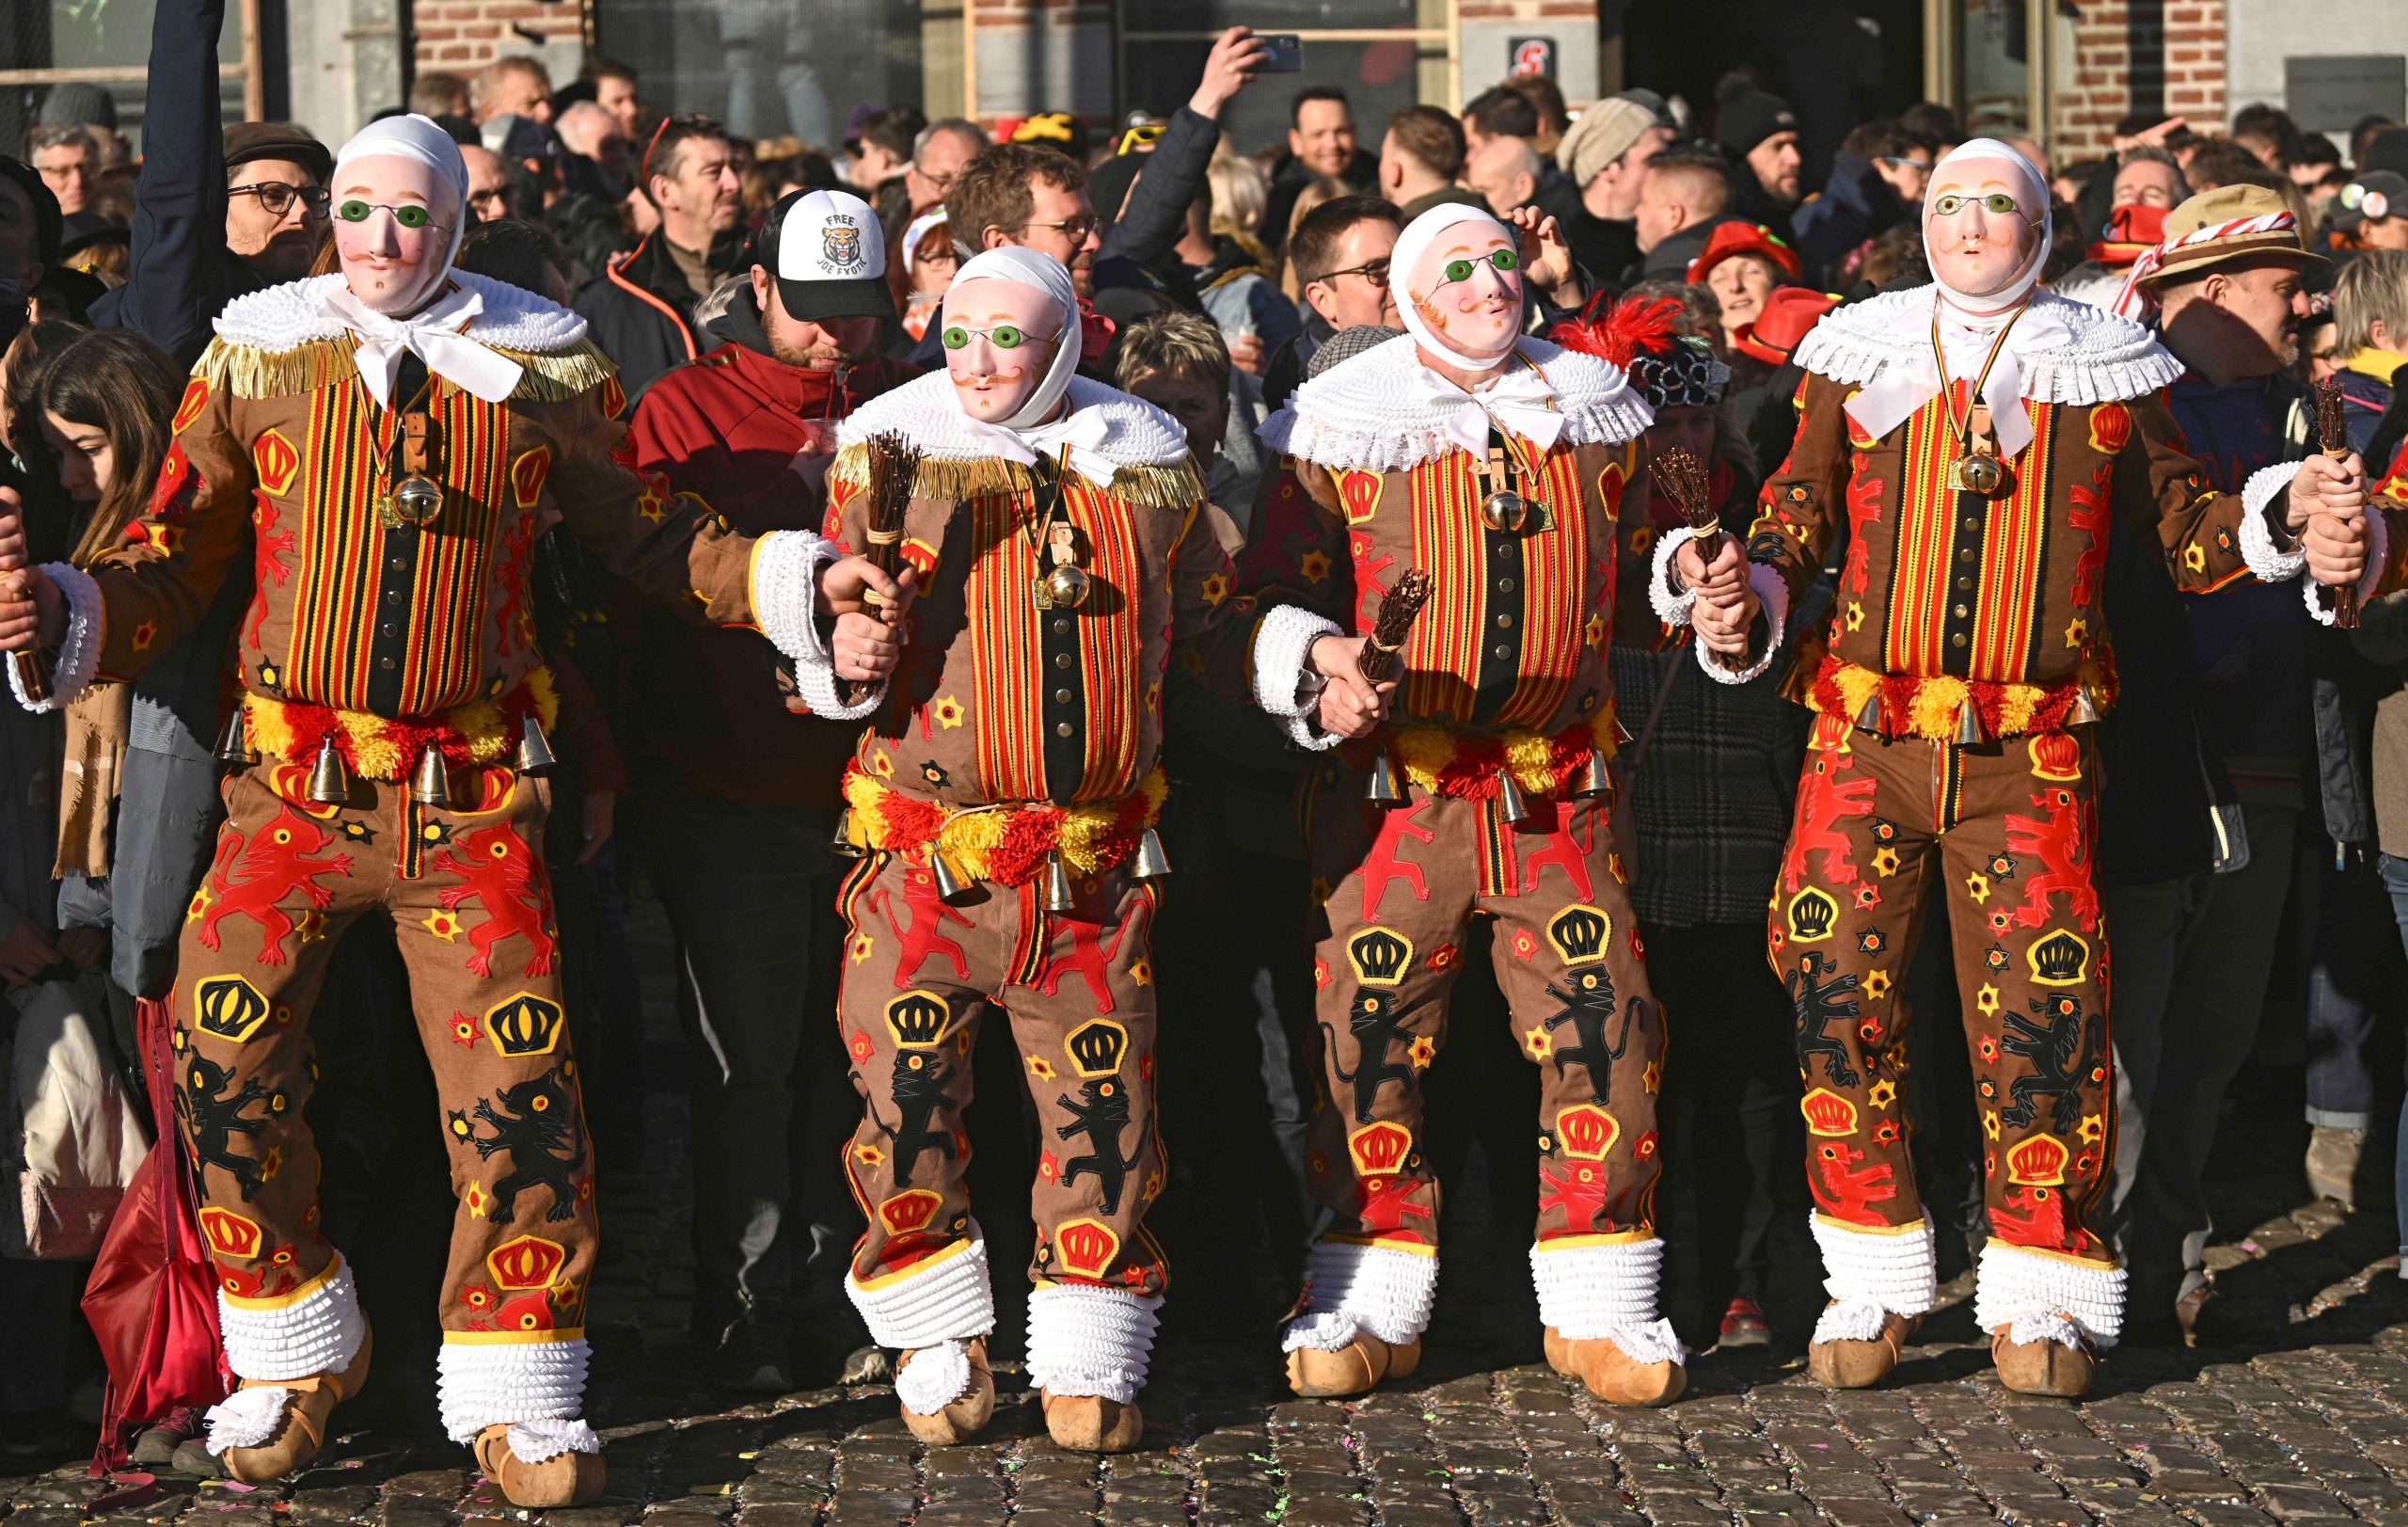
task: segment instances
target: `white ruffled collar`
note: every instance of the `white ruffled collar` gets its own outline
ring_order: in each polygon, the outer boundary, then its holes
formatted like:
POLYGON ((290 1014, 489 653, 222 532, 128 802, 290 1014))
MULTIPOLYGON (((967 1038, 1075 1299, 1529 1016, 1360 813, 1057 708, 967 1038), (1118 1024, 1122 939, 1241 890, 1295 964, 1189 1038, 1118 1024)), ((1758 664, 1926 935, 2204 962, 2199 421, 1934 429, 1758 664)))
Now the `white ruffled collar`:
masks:
MULTIPOLYGON (((2041 290, 2029 302, 2030 316, 2049 318, 2069 337, 2044 349, 2020 351, 2022 397, 2036 402, 2084 406, 2141 397, 2163 388, 2181 374, 2181 365, 2144 327, 2111 312, 2041 290)), ((1928 285, 1886 293, 1832 310, 1812 327, 1794 354, 1798 367, 1839 383, 1864 388, 1891 374, 1923 367, 1930 362, 1933 291, 1928 285)))
MULTIPOLYGON (((214 323, 217 335, 227 344, 251 347, 272 354, 293 350, 307 342, 342 338, 351 331, 320 310, 315 294, 344 282, 339 272, 276 285, 231 300, 214 323)), ((466 326, 465 336, 489 347, 537 355, 557 354, 572 349, 586 338, 587 322, 578 314, 514 285, 456 268, 448 278, 482 298, 482 311, 466 326)))
MULTIPOLYGON (((1171 466, 1185 461, 1190 451, 1184 431, 1168 414, 1141 399, 1081 376, 1072 377, 1066 395, 1072 413, 1085 416, 1082 446, 1071 455, 1071 465, 1100 485, 1108 485, 1110 471, 1124 468, 1171 466)), ((960 410, 948 374, 940 369, 870 400, 844 420, 837 434, 840 446, 856 444, 879 432, 897 432, 932 460, 959 461, 993 458, 996 449, 960 410)))
MULTIPOLYGON (((1335 469, 1402 470, 1461 448, 1447 429, 1456 410, 1444 406, 1440 394, 1410 384, 1424 371, 1410 335, 1385 342, 1299 385, 1291 401, 1258 430, 1258 437, 1273 451, 1335 469)), ((1565 422, 1560 438, 1565 444, 1618 444, 1637 437, 1654 422, 1651 409, 1619 367, 1597 358, 1525 336, 1516 348, 1545 379, 1565 422)))

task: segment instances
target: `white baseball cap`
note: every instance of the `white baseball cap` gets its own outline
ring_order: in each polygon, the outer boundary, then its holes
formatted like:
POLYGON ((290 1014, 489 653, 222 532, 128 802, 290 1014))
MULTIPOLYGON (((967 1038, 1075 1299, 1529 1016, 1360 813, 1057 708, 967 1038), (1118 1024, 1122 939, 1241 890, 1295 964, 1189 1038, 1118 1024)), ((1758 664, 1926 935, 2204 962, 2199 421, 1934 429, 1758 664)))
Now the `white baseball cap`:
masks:
POLYGON ((886 256, 884 231, 876 214, 863 199, 841 190, 814 190, 789 194, 772 208, 763 230, 774 233, 774 275, 785 311, 794 318, 808 320, 848 317, 893 318, 895 310, 885 280, 886 256))

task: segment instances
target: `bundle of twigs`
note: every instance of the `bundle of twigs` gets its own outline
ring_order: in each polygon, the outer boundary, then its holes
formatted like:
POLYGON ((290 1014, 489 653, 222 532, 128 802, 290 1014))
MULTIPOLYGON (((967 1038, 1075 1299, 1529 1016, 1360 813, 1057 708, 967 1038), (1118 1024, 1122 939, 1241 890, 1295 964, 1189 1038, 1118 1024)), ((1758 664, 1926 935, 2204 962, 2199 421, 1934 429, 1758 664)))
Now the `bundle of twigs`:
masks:
POLYGON ((1677 446, 1656 454, 1649 466, 1656 489, 1671 501, 1693 534, 1702 566, 1710 566, 1719 551, 1723 534, 1713 504, 1708 469, 1692 453, 1677 446))
MULTIPOLYGON (((2350 453, 2343 390, 2337 379, 2328 378, 2317 384, 2316 408, 2320 448, 2323 454, 2338 462, 2350 453)), ((2356 588, 2347 586, 2334 589, 2336 626, 2352 629, 2359 625, 2356 588)))
POLYGON ((1433 578, 1427 570, 1416 568, 1407 572, 1384 595, 1359 664, 1364 677, 1377 684, 1392 676, 1401 660, 1402 650, 1433 589, 1433 578))
MULTIPOLYGON (((889 577, 898 575, 903 565, 902 549, 906 514, 925 455, 897 432, 881 432, 864 440, 866 517, 864 555, 889 577)), ((891 625, 898 612, 874 590, 866 596, 870 603, 879 606, 891 625)))

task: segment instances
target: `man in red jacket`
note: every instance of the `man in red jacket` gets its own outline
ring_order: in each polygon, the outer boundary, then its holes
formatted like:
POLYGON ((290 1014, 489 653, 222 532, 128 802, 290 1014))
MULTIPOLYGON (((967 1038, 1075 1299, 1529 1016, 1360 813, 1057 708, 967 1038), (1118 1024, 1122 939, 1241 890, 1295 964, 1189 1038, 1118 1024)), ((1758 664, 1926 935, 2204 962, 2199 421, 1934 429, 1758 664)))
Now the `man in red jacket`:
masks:
MULTIPOLYGON (((777 698, 774 648, 752 633, 705 628, 657 612, 641 617, 629 703, 644 845, 679 940, 702 1040, 693 1101, 693 1188, 699 1264, 694 1331, 714 1352, 714 1378, 730 1387, 773 1393, 832 1380, 859 1322, 839 1294, 854 1217, 836 1163, 856 1111, 832 1016, 839 941, 831 841, 841 770, 859 726, 790 712, 777 698), (794 1318, 796 1297, 822 1293, 810 1319, 794 1318)), ((706 491, 713 507, 748 531, 818 528, 820 496, 802 476, 811 459, 833 449, 833 423, 867 399, 917 374, 898 361, 871 356, 895 310, 884 277, 885 244, 870 206, 845 191, 790 194, 772 209, 752 247, 752 294, 709 326, 718 347, 664 375, 642 396, 628 438, 642 467, 681 490, 706 491)))

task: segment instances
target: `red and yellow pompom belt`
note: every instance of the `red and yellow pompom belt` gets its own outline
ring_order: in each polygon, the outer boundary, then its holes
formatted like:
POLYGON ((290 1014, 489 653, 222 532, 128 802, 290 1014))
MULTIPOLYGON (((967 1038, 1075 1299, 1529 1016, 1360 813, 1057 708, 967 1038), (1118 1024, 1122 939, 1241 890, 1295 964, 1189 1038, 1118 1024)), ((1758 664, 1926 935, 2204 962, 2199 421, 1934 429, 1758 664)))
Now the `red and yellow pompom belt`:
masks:
POLYGON ((1939 741, 1958 740, 1963 707, 1974 706, 1988 738, 2007 739, 2061 730, 2086 691, 2091 711, 2103 717, 2114 706, 2118 683, 2111 653, 2102 651, 2083 662, 2074 676, 2045 685, 1878 673, 1826 653, 1811 671, 1802 662, 1790 694, 1821 714, 1832 715, 1890 739, 1911 737, 1939 741), (1878 697, 1877 724, 1867 725, 1867 705, 1878 697))
MULTIPOLYGON (((1595 750, 1610 761, 1624 738, 1610 698, 1591 718, 1551 734, 1519 728, 1486 734, 1460 733, 1436 724, 1416 724, 1387 729, 1379 738, 1410 784, 1424 792, 1473 800, 1489 800, 1497 794, 1499 772, 1510 769, 1521 792, 1534 800, 1565 792, 1595 750)), ((1375 742, 1345 745, 1344 754, 1356 767, 1369 767, 1375 742)))
POLYGON ((397 719, 307 702, 282 700, 247 691, 242 698, 249 747, 293 762, 310 763, 329 740, 353 776, 394 783, 407 779, 429 745, 436 746, 452 768, 506 761, 518 743, 531 716, 548 732, 557 725, 557 699, 549 669, 540 664, 530 669, 515 687, 496 697, 421 718, 397 719))
POLYGON ((849 839, 859 847, 878 851, 914 852, 935 846, 959 876, 1016 887, 1033 883, 1044 871, 1048 856, 1058 851, 1072 875, 1086 878, 1114 867, 1133 852, 1145 831, 1155 823, 1166 792, 1166 781, 1159 768, 1144 778, 1135 791, 1117 801, 1085 803, 1063 809, 1044 803, 955 809, 899 791, 851 767, 843 782, 849 839))

